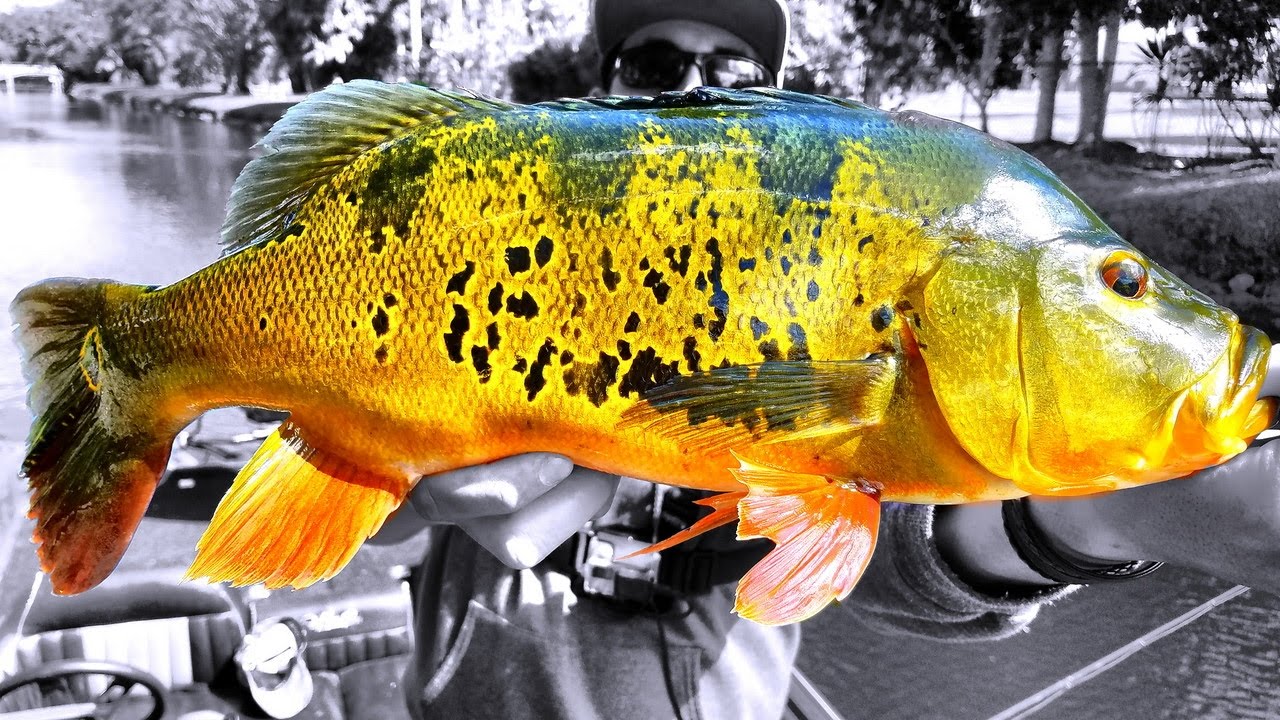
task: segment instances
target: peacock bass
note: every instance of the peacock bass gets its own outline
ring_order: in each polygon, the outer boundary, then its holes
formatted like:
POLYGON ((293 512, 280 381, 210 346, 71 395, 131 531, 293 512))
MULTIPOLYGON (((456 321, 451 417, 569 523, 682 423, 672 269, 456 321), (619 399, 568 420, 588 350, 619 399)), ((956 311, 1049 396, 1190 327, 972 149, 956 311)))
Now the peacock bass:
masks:
POLYGON ((947 503, 1098 492, 1178 477, 1233 456, 1271 422, 1275 400, 1258 398, 1270 347, 1266 337, 1144 257, 1114 233, 1043 165, 1009 145, 954 122, 777 90, 698 90, 649 98, 570 100, 526 106, 419 86, 356 81, 318 93, 291 110, 271 131, 231 191, 221 260, 170 286, 142 287, 97 280, 49 280, 25 289, 12 304, 35 421, 25 462, 39 554, 58 594, 91 589, 115 568, 148 504, 177 433, 201 412, 222 406, 257 406, 291 413, 237 476, 200 543, 190 577, 299 588, 334 575, 424 476, 530 451, 554 451, 597 470, 710 491, 712 513, 669 543, 736 519, 740 537, 770 537, 777 547, 739 583, 737 613, 764 624, 800 621, 851 591, 874 549, 880 501, 947 503))

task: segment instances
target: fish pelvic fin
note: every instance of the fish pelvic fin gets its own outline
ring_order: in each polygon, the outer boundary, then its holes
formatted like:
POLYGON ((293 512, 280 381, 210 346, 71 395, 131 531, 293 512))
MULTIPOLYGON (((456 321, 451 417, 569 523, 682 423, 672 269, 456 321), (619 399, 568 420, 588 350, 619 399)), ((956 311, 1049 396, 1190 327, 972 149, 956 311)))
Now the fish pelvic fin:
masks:
POLYGON ((777 545, 739 581, 734 611, 742 617, 766 625, 781 625, 808 619, 833 602, 846 598, 864 571, 874 551, 878 533, 880 508, 879 492, 868 483, 790 471, 750 462, 736 455, 741 465, 733 474, 749 489, 738 503, 738 539, 768 538, 777 545))
POLYGON ((516 109, 520 106, 466 92, 439 90, 411 83, 388 84, 369 80, 355 80, 318 91, 288 110, 259 144, 266 152, 248 164, 233 184, 221 233, 226 255, 269 240, 286 231, 294 215, 314 192, 367 151, 407 135, 419 127, 439 123, 449 116, 500 112, 516 109))
POLYGON ((718 494, 694 501, 694 503, 712 508, 712 512, 700 519, 692 526, 674 534, 666 539, 623 557, 625 559, 639 555, 666 550, 719 527, 738 520, 738 503, 746 495, 746 491, 732 491, 718 494))
POLYGON ((182 424, 169 423, 172 431, 160 430, 157 418, 132 418, 123 414, 118 393, 128 392, 118 368, 128 361, 104 328, 116 306, 144 293, 144 288, 99 280, 54 279, 30 286, 17 295, 10 308, 28 389, 28 405, 34 418, 21 471, 31 490, 28 516, 36 521, 33 537, 42 569, 49 574, 54 593, 65 595, 80 593, 100 583, 115 567, 128 546, 166 466, 172 441, 182 424))
POLYGON ((235 586, 263 583, 269 589, 290 586, 300 589, 335 576, 348 562, 366 539, 378 531, 387 517, 401 504, 410 486, 409 480, 370 472, 307 442, 293 423, 286 421, 265 441, 241 471, 219 505, 210 524, 198 544, 197 556, 185 576, 189 579, 205 578, 212 582, 230 581, 235 586))

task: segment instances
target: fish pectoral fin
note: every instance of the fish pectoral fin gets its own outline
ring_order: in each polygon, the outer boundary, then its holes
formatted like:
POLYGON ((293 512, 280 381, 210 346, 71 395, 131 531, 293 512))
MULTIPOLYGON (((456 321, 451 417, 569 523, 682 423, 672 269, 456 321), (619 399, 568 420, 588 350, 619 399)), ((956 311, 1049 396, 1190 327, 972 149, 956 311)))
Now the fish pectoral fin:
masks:
POLYGON ((761 537, 773 540, 777 546, 739 581, 735 611, 742 617, 767 625, 788 624, 810 618, 832 602, 846 597, 862 575, 874 551, 878 533, 880 509, 878 492, 862 482, 794 472, 753 463, 738 457, 741 467, 733 473, 749 489, 738 505, 740 539, 761 537))
POLYGON ((205 578, 213 582, 230 581, 236 586, 261 583, 272 589, 287 586, 302 588, 335 575, 400 504, 409 488, 409 481, 367 472, 334 454, 308 444, 288 420, 269 437, 239 473, 199 543, 196 558, 185 576, 189 579, 205 578))
POLYGON ((789 441, 849 433, 880 423, 892 397, 901 365, 895 355, 883 352, 860 360, 842 361, 767 362, 754 365, 726 367, 680 377, 646 392, 641 401, 624 412, 618 428, 642 427, 673 438, 689 451, 714 451, 742 445, 745 438, 755 443, 789 441))

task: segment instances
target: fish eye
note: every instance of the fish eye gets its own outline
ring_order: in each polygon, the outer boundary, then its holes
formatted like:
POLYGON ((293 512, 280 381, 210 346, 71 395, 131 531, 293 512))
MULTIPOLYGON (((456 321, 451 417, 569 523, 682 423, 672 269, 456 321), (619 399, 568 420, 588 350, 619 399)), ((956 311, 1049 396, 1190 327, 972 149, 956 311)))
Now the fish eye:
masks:
POLYGON ((1114 253, 1101 268, 1101 276, 1103 283, 1111 290, 1122 297, 1129 299, 1137 299, 1144 295, 1147 289, 1148 275, 1146 268, 1134 257, 1126 253, 1114 253))

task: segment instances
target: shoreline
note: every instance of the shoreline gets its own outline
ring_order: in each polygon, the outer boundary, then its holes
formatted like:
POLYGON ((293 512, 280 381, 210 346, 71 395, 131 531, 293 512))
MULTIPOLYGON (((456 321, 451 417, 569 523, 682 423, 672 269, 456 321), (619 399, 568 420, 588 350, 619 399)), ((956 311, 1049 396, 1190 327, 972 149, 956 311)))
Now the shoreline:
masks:
POLYGON ((166 113, 203 120, 248 125, 271 125, 279 119, 287 109, 305 98, 304 94, 238 95, 224 93, 212 87, 197 88, 128 86, 84 83, 73 86, 66 96, 76 101, 118 105, 134 109, 166 113))

